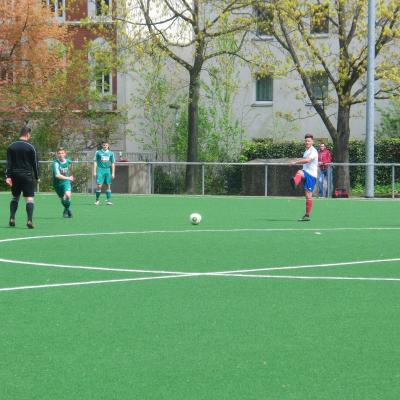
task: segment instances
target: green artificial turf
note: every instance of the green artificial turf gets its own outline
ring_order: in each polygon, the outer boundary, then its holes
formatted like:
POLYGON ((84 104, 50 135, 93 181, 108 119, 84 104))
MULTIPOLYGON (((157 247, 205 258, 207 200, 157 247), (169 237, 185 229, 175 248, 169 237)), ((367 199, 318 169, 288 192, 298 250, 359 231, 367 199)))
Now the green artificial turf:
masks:
POLYGON ((398 245, 400 232, 399 201, 315 200, 311 222, 297 222, 304 213, 304 199, 283 199, 254 197, 114 196, 114 206, 93 206, 94 196, 75 195, 72 202, 73 219, 63 219, 61 206, 55 195, 37 195, 33 230, 26 230, 24 204, 20 204, 16 229, 7 227, 9 194, 2 193, 0 200, 0 400, 49 399, 231 400, 374 399, 397 400, 400 389, 400 266, 398 245), (200 212, 203 218, 199 226, 189 224, 190 212, 200 212))

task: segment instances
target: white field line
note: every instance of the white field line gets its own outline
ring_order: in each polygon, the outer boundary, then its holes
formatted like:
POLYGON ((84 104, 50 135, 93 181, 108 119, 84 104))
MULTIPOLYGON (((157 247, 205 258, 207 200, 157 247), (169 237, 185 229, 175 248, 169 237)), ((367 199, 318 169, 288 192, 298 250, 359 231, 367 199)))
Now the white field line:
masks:
POLYGON ((90 270, 119 272, 138 273, 162 274, 171 275, 193 275, 193 272, 167 271, 158 270, 136 269, 121 268, 103 267, 94 267, 88 266, 70 265, 58 264, 38 262, 32 262, 19 260, 7 259, 0 258, 0 263, 18 264, 25 265, 30 265, 34 266, 55 268, 76 269, 90 270))
MULTIPOLYGON (((247 273, 256 272, 278 270, 290 270, 310 268, 322 268, 363 264, 393 262, 400 261, 400 258, 369 260, 307 265, 275 267, 257 268, 238 270, 200 273, 195 272, 162 271, 135 269, 79 266, 45 263, 31 262, 8 259, 0 259, 0 262, 6 263, 61 268, 112 271, 118 272, 163 274, 163 276, 157 277, 128 278, 123 279, 81 282, 58 284, 30 286, 26 286, 11 288, 0 288, 0 291, 4 291, 28 289, 53 287, 85 285, 117 282, 172 278, 178 277, 209 276, 231 276, 257 278, 286 279, 319 279, 342 280, 363 280, 386 281, 399 281, 400 279, 396 278, 331 277, 319 277, 264 275, 252 275, 247 273)), ((53 238, 111 235, 134 234, 169 233, 214 232, 247 232, 251 231, 258 232, 291 231, 326 231, 349 230, 400 230, 400 227, 396 228, 378 228, 340 228, 302 229, 298 228, 278 229, 257 229, 247 228, 239 229, 203 230, 192 229, 188 230, 164 231, 139 231, 71 234, 37 236, 29 237, 11 238, 0 240, 0 244, 5 243, 24 240, 29 240, 53 238)))
POLYGON ((238 270, 225 271, 215 272, 214 274, 220 275, 240 273, 268 271, 279 270, 290 270, 312 268, 322 268, 335 267, 346 266, 367 264, 378 263, 382 263, 395 262, 400 261, 400 258, 392 258, 390 259, 363 260, 361 261, 350 261, 334 263, 316 264, 306 265, 290 266, 274 267, 258 268, 238 270))
POLYGON ((92 281, 74 282, 53 284, 22 286, 4 288, 0 288, 0 292, 10 291, 25 290, 37 289, 50 288, 64 287, 79 286, 87 285, 104 284, 116 283, 137 281, 156 280, 174 278, 179 278, 188 277, 196 274, 185 274, 183 275, 168 275, 147 277, 131 278, 122 279, 104 280, 92 281))
POLYGON ((138 231, 103 232, 87 233, 62 234, 58 235, 51 235, 35 236, 1 239, 0 244, 5 243, 18 241, 33 240, 57 238, 74 237, 99 236, 122 235, 136 235, 159 234, 176 234, 199 233, 229 233, 252 232, 324 232, 347 231, 387 231, 400 230, 400 227, 338 227, 336 228, 244 228, 222 229, 194 229, 172 230, 160 230, 138 231))
MULTIPOLYGON (((28 262, 19 260, 5 259, 0 259, 0 263, 5 263, 27 265, 54 268, 77 269, 116 272, 141 273, 160 274, 173 277, 190 276, 190 277, 207 276, 254 277, 255 278, 261 277, 268 278, 286 278, 290 279, 292 276, 286 275, 282 276, 278 275, 253 275, 249 273, 265 271, 286 270, 292 270, 312 268, 323 268, 347 266, 368 264, 377 263, 387 263, 400 261, 400 258, 393 258, 389 259, 384 259, 342 262, 338 263, 331 263, 307 265, 291 266, 258 268, 250 269, 208 272, 190 272, 172 271, 156 270, 130 269, 103 267, 95 267, 71 265, 56 264, 36 262, 28 262)), ((375 280, 400 280, 396 278, 364 278, 360 277, 356 279, 375 280)), ((304 277, 304 279, 319 279, 315 277, 304 277)), ((353 280, 357 278, 346 278, 340 277, 341 280, 348 279, 353 280)), ((132 280, 145 279, 143 278, 132 278, 132 280)), ((302 277, 296 277, 296 279, 303 279, 302 277)), ((331 277, 328 279, 336 279, 335 277, 331 277)))
POLYGON ((266 271, 285 270, 292 270, 314 268, 323 268, 347 266, 368 264, 377 263, 387 263, 400 261, 400 258, 383 259, 355 261, 349 261, 336 263, 314 264, 309 265, 287 266, 273 267, 257 268, 237 270, 220 271, 210 272, 191 272, 175 271, 159 270, 137 269, 122 268, 102 267, 96 267, 73 265, 68 265, 26 261, 0 258, 0 263, 5 263, 23 265, 29 265, 33 266, 55 268, 76 269, 117 272, 140 273, 175 275, 202 276, 219 276, 228 275, 232 276, 235 274, 242 274, 266 271))
POLYGON ((248 277, 254 279, 254 278, 267 279, 286 279, 309 280, 339 280, 360 281, 387 281, 400 282, 400 278, 394 278, 372 277, 345 277, 323 276, 306 276, 284 275, 266 275, 238 274, 230 273, 228 274, 217 274, 220 276, 239 277, 243 277, 247 278, 248 277))

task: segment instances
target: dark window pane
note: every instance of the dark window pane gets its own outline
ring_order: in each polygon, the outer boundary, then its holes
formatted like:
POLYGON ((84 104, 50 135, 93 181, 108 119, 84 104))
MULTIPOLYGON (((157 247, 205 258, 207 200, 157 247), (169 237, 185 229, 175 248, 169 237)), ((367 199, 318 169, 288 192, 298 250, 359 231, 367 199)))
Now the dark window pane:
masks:
POLYGON ((322 73, 318 74, 316 74, 310 78, 311 84, 311 89, 314 97, 318 100, 323 100, 327 97, 328 91, 328 78, 326 74, 322 73))
POLYGON ((110 91, 110 74, 105 74, 104 77, 104 84, 103 93, 109 93, 110 91))
POLYGON ((109 13, 110 0, 96 0, 96 16, 105 15, 109 13))
POLYGON ((273 99, 273 81, 271 77, 267 76, 265 77, 261 77, 257 79, 256 84, 256 101, 272 101, 273 99))

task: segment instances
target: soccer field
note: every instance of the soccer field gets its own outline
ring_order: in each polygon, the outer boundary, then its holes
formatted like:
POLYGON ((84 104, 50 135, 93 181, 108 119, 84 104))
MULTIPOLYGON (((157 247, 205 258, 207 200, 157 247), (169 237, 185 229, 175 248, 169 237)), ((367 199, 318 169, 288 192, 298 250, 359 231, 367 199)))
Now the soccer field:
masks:
POLYGON ((61 206, 56 195, 37 195, 33 230, 26 229, 24 203, 20 203, 15 228, 7 227, 9 194, 1 193, 0 201, 0 400, 108 399, 169 400, 236 400, 371 399, 398 400, 400 391, 400 203, 392 200, 315 200, 311 222, 297 222, 304 213, 304 198, 153 196, 113 196, 114 206, 105 205, 93 206, 94 196, 74 195, 72 205, 73 219, 63 219, 61 206), (189 224, 190 212, 199 212, 203 218, 199 226, 189 224))

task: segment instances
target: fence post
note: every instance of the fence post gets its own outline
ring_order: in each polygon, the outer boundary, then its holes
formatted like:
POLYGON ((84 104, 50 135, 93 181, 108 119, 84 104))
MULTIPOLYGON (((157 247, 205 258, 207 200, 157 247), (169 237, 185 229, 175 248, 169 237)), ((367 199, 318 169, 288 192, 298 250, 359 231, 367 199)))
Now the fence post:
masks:
POLYGON ((333 183, 333 173, 332 175, 333 170, 331 165, 328 165, 327 174, 327 196, 329 199, 332 195, 333 183))
POLYGON ((205 193, 205 167, 203 162, 201 165, 202 187, 202 194, 204 197, 205 193))
POLYGON ((94 171, 90 168, 90 162, 87 161, 88 165, 89 163, 89 168, 91 179, 91 193, 94 194, 95 192, 95 183, 94 174, 93 176, 94 171))
POLYGON ((396 166, 392 165, 392 199, 396 198, 395 197, 395 167, 396 166))
POLYGON ((268 166, 266 163, 264 166, 265 177, 264 180, 264 195, 267 196, 268 196, 268 166))
POLYGON ((151 194, 152 192, 152 165, 151 163, 147 163, 147 167, 148 185, 148 194, 151 194))

